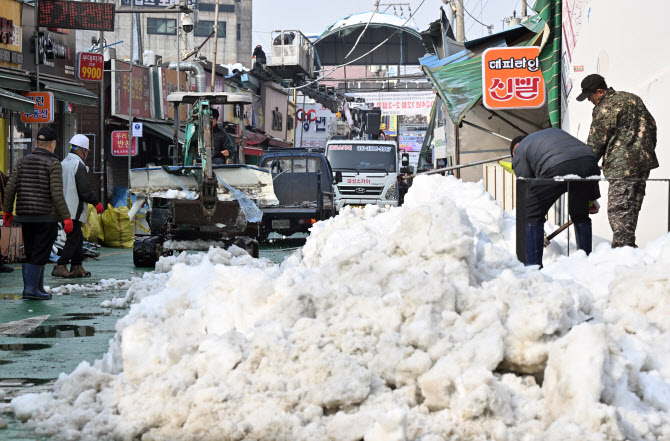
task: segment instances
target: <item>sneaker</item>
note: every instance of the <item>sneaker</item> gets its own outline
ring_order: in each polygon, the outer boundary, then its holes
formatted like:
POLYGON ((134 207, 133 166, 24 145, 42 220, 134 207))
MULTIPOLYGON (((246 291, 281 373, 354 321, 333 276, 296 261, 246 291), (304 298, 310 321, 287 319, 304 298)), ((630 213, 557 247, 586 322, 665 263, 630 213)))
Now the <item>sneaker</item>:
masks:
POLYGON ((1 264, 0 267, 0 273, 9 273, 14 271, 14 269, 13 268, 8 266, 4 264, 1 264))
POLYGON ((52 271, 51 275, 55 277, 69 278, 73 276, 71 274, 68 270, 66 265, 61 265, 57 264, 52 271))
POLYGON ((82 265, 71 265, 70 272, 69 271, 70 276, 68 277, 77 278, 86 277, 90 277, 91 273, 85 270, 82 265))

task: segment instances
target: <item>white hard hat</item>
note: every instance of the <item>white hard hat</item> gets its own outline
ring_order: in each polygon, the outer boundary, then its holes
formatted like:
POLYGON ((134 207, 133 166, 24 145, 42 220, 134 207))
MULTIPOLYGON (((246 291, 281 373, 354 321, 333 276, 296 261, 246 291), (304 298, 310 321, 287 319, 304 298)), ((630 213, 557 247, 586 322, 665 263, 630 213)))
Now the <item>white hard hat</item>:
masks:
POLYGON ((89 138, 84 135, 80 134, 76 134, 71 138, 70 143, 73 147, 74 146, 84 149, 89 150, 89 138))

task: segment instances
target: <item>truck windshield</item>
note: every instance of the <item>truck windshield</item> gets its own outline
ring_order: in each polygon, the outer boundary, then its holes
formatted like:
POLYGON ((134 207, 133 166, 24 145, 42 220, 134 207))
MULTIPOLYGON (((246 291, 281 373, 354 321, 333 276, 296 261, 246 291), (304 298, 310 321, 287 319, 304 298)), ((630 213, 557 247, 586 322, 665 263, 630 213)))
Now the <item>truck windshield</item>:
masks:
POLYGON ((366 170, 373 171, 396 172, 396 147, 389 145, 358 144, 330 144, 327 149, 327 156, 333 170, 353 170, 362 171, 366 170))

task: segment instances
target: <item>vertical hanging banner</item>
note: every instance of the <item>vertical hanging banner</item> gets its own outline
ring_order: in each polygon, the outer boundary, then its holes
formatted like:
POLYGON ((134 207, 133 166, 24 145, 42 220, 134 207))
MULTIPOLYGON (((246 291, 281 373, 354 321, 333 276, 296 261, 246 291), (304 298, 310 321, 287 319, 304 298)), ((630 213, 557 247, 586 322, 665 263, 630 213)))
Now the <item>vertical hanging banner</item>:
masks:
POLYGON ((543 107, 546 100, 546 93, 544 79, 539 64, 540 47, 508 47, 504 48, 489 48, 482 54, 483 100, 485 107, 492 110, 501 109, 531 109, 543 107))

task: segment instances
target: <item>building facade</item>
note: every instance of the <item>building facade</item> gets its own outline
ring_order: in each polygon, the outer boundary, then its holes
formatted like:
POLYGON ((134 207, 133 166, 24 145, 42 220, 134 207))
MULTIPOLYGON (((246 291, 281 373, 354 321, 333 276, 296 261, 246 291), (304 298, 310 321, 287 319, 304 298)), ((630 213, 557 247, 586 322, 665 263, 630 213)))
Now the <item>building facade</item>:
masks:
MULTIPOLYGON (((201 46, 198 54, 212 61, 213 37, 204 43, 214 28, 216 0, 188 0, 189 6, 194 12, 190 15, 194 25, 191 32, 186 33, 179 29, 180 14, 160 14, 156 13, 146 14, 116 14, 115 31, 103 34, 106 44, 115 50, 117 59, 130 59, 130 44, 132 15, 136 16, 133 46, 134 58, 141 60, 144 51, 150 50, 165 61, 177 61, 177 38, 183 56, 201 46), (140 35, 139 42, 136 35, 140 35)), ((252 0, 219 0, 219 25, 216 64, 232 64, 239 63, 251 69, 252 39, 252 0)), ((178 0, 134 0, 133 7, 144 9, 163 9, 178 2, 178 0)), ((78 50, 82 50, 91 45, 91 37, 96 37, 98 33, 80 32, 78 39, 78 50)), ((117 0, 117 8, 130 9, 130 0, 117 0)))

